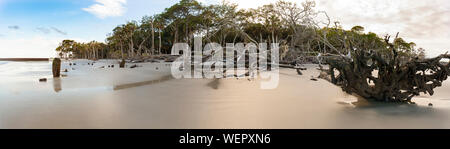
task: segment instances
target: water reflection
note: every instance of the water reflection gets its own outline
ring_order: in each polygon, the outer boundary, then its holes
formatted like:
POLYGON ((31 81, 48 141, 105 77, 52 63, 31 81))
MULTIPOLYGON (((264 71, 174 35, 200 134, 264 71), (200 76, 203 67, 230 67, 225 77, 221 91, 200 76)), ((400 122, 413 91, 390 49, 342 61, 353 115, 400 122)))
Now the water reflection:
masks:
MULTIPOLYGON (((377 113, 377 115, 384 116, 397 116, 408 117, 425 116, 429 116, 436 112, 433 108, 425 106, 420 106, 416 104, 412 104, 400 102, 396 103, 388 102, 390 103, 383 102, 379 102, 362 98, 363 97, 356 96, 357 101, 353 101, 349 103, 349 104, 353 106, 352 110, 356 110, 363 113, 369 111, 371 111, 377 113)), ((352 111, 350 112, 354 112, 356 111, 352 111)), ((349 114, 353 114, 355 113, 351 113, 349 114)))
POLYGON ((57 93, 61 91, 62 90, 61 79, 62 78, 54 78, 53 81, 53 87, 55 92, 57 93))
POLYGON ((212 88, 213 89, 217 90, 219 86, 220 82, 220 80, 218 79, 214 79, 214 80, 207 84, 207 86, 212 88))
POLYGON ((143 86, 151 85, 160 83, 168 81, 174 79, 172 76, 173 75, 169 75, 165 76, 159 79, 155 80, 146 81, 133 83, 118 85, 114 86, 113 89, 114 91, 121 90, 125 89, 138 87, 143 86))

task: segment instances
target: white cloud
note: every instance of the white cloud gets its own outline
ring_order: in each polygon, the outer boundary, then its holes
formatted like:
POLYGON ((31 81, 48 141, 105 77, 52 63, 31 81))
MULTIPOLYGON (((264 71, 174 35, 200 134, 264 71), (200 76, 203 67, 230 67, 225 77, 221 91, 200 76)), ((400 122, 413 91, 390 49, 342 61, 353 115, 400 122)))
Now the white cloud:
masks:
POLYGON ((344 28, 348 29, 355 25, 360 25, 365 27, 367 31, 371 31, 380 34, 388 34, 393 35, 398 32, 400 32, 400 36, 409 41, 415 42, 420 47, 427 49, 428 56, 435 56, 444 53, 450 49, 450 45, 447 40, 450 39, 450 20, 448 16, 450 15, 450 4, 445 0, 429 0, 425 1, 421 0, 398 0, 394 1, 390 0, 377 0, 373 1, 361 0, 336 0, 332 1, 326 0, 318 0, 318 9, 325 10, 333 20, 341 22, 344 28))
POLYGON ((125 6, 127 2, 127 0, 94 0, 98 3, 91 5, 91 6, 87 8, 83 8, 83 10, 88 12, 98 17, 103 19, 109 17, 116 17, 121 16, 126 12, 126 8, 125 6))
POLYGON ((20 58, 41 57, 43 58, 51 56, 53 57, 56 56, 55 48, 57 47, 59 42, 60 42, 59 39, 53 39, 42 37, 32 37, 34 38, 8 39, 1 39, 0 37, 0 57, 9 58, 20 58))
POLYGON ((68 35, 68 33, 64 31, 62 31, 62 30, 55 27, 38 27, 34 30, 40 32, 40 33, 49 34, 53 32, 58 34, 61 35, 68 35))
MULTIPOLYGON (((8 39, 0 37, 0 58, 45 58, 58 56, 55 50, 58 46, 60 42, 64 40, 64 38, 39 36, 33 36, 35 37, 21 38, 13 38, 15 39, 8 38, 8 39)), ((88 40, 80 39, 74 39, 77 41, 85 42, 88 40)))
MULTIPOLYGON (((256 8, 260 6, 262 6, 268 4, 277 2, 279 0, 225 0, 225 2, 233 3, 238 4, 238 8, 244 9, 251 8, 256 8)), ((206 4, 217 4, 222 2, 224 0, 197 0, 200 2, 206 4)), ((305 0, 284 0, 284 1, 300 3, 304 1, 305 0)))

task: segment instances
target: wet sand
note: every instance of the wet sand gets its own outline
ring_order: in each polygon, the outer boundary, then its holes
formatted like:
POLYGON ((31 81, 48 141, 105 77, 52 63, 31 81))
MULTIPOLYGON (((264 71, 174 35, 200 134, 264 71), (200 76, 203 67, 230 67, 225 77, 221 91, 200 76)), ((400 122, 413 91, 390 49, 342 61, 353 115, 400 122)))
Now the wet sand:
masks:
POLYGON ((319 72, 315 69, 317 65, 306 65, 308 71, 303 71, 304 75, 300 76, 293 69, 280 69, 280 83, 278 88, 273 90, 261 90, 259 86, 262 80, 232 79, 174 79, 170 77, 170 63, 142 63, 138 65, 143 67, 120 69, 116 63, 115 68, 99 68, 118 62, 113 60, 107 61, 103 60, 92 65, 87 65, 88 61, 76 60, 77 66, 69 66, 68 62, 64 62, 62 67, 69 70, 66 77, 55 79, 51 78, 51 64, 47 62, 16 62, 0 63, 0 78, 2 82, 0 88, 0 128, 157 128, 177 128, 184 129, 207 128, 271 128, 275 129, 320 128, 450 128, 450 84, 447 80, 442 88, 437 88, 435 96, 421 96, 414 99, 417 105, 373 103, 342 92, 341 89, 323 80, 315 81, 310 80, 311 76, 318 76, 319 72), (41 83, 37 80, 44 77, 50 78, 47 82, 41 83), (433 108, 428 106, 429 102, 434 104, 433 108))

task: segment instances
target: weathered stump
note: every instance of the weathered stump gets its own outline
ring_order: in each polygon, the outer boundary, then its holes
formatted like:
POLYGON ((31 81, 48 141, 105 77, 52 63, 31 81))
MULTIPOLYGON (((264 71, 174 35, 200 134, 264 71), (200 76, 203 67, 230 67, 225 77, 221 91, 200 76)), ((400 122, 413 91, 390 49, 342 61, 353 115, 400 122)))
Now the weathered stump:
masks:
POLYGON ((352 59, 341 57, 332 58, 327 60, 330 65, 330 69, 322 71, 320 78, 330 79, 329 81, 341 87, 346 92, 350 94, 356 94, 367 99, 373 99, 377 101, 396 102, 411 102, 413 97, 418 96, 422 93, 433 95, 434 93, 433 89, 442 86, 442 82, 446 80, 450 74, 450 64, 442 64, 439 62, 443 59, 450 59, 450 55, 446 54, 441 55, 435 58, 420 60, 414 58, 407 61, 402 64, 398 56, 394 54, 390 57, 375 53, 371 54, 361 50, 354 53, 352 59))
POLYGON ((59 58, 55 58, 53 61, 52 68, 53 77, 60 77, 61 61, 59 58))
POLYGON ((124 68, 125 66, 125 60, 123 58, 122 61, 120 63, 120 68, 124 68))

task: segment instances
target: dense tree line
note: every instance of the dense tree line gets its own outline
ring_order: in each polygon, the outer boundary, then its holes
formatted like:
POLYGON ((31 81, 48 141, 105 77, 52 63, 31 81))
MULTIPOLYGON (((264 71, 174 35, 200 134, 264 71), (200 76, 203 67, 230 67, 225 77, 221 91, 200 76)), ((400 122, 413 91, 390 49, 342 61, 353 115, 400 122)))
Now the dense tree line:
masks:
MULTIPOLYGON (((61 57, 70 58, 100 59, 109 58, 134 58, 165 54, 169 54, 174 43, 189 43, 192 48, 194 36, 201 36, 205 43, 215 42, 225 46, 226 43, 237 43, 241 42, 248 43, 280 43, 281 51, 281 59, 293 59, 300 55, 316 55, 320 53, 342 54, 348 52, 348 43, 342 41, 344 36, 352 36, 356 41, 352 41, 353 44, 358 44, 368 49, 377 50, 387 46, 376 33, 364 33, 364 27, 356 26, 349 30, 342 29, 338 22, 331 22, 326 13, 314 9, 316 5, 314 1, 307 1, 299 5, 295 3, 280 1, 253 9, 237 9, 237 4, 225 3, 210 5, 204 5, 195 0, 182 0, 176 4, 166 9, 162 13, 151 16, 144 16, 140 21, 131 21, 116 27, 108 36, 104 43, 94 41, 87 43, 81 43, 71 40, 64 40, 57 49, 61 57), (318 19, 322 16, 326 19, 318 19)), ((423 49, 417 50, 414 43, 405 41, 398 37, 394 43, 403 54, 416 56, 420 51, 423 55, 423 49)))

